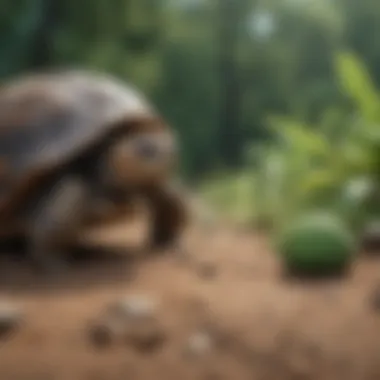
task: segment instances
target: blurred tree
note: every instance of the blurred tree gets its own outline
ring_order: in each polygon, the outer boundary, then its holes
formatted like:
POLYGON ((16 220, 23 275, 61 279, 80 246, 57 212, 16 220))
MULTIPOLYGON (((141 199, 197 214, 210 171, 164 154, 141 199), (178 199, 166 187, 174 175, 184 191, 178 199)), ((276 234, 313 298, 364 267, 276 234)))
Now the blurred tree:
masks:
POLYGON ((380 51, 378 42, 380 38, 380 4, 378 1, 368 0, 354 1, 356 0, 335 0, 339 7, 344 23, 345 31, 344 35, 346 45, 364 59, 372 75, 376 85, 380 85, 380 73, 378 69, 380 65, 380 51))
POLYGON ((39 21, 35 28, 31 43, 29 58, 27 64, 29 69, 36 70, 34 69, 41 70, 51 67, 55 60, 54 47, 55 49, 55 40, 54 40, 57 27, 60 21, 60 16, 62 9, 62 0, 40 0, 39 9, 40 16, 39 21))
POLYGON ((24 71, 51 66, 77 66, 108 71, 139 86, 156 104, 177 130, 183 145, 183 168, 188 177, 198 178, 212 171, 242 164, 246 147, 254 141, 271 138, 266 120, 268 115, 275 114, 294 115, 312 128, 322 128, 325 109, 341 109, 343 113, 350 104, 342 94, 334 72, 334 55, 342 46, 353 48, 367 65, 376 83, 380 84, 380 75, 377 69, 380 63, 380 46, 376 43, 380 35, 380 3, 372 0, 176 0, 2 0, 0 4, 0 78, 4 79, 24 71))
POLYGON ((241 89, 238 63, 237 58, 237 50, 239 41, 238 37, 239 25, 242 18, 242 9, 241 5, 242 1, 230 0, 219 0, 219 10, 220 16, 218 25, 220 77, 221 89, 220 93, 221 97, 220 104, 218 137, 220 153, 227 163, 234 165, 240 164, 241 154, 242 138, 240 120, 241 89))

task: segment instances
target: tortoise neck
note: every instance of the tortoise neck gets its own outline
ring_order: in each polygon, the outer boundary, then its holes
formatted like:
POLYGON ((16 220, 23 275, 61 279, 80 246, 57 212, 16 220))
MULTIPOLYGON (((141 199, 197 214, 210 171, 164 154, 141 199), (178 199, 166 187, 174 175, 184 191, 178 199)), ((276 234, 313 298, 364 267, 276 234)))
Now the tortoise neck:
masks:
POLYGON ((89 158, 87 163, 83 162, 85 164, 81 169, 81 175, 89 185, 91 191, 96 198, 105 199, 115 204, 126 202, 133 194, 135 190, 119 187, 112 177, 112 170, 108 166, 108 161, 105 153, 102 153, 89 158))

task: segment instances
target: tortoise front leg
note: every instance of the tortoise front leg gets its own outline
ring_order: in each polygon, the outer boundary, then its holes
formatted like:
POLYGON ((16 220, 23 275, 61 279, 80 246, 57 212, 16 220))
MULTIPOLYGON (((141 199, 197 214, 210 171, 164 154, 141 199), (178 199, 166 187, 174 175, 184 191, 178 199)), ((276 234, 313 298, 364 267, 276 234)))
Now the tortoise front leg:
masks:
POLYGON ((32 210, 28 219, 28 225, 29 253, 31 258, 39 268, 49 273, 63 271, 67 266, 67 261, 63 258, 64 250, 73 240, 77 236, 85 211, 87 190, 84 183, 79 179, 72 177, 64 177, 53 186, 48 193, 41 197, 32 210))
POLYGON ((176 244, 179 240, 188 220, 188 212, 185 200, 183 196, 179 190, 170 185, 158 189, 150 190, 147 195, 151 218, 151 228, 149 240, 149 248, 153 250, 167 248, 176 244))

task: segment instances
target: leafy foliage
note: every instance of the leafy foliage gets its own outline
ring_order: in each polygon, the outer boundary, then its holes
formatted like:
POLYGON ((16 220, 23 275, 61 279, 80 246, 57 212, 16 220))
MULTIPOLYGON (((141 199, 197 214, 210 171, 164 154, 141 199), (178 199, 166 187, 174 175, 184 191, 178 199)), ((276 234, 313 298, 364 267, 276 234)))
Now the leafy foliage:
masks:
POLYGON ((149 96, 178 132, 182 145, 182 172, 187 179, 202 180, 215 172, 222 173, 223 180, 208 181, 206 193, 210 200, 243 217, 275 221, 280 225, 303 210, 322 206, 332 208, 353 220, 375 209, 375 188, 380 180, 380 113, 378 87, 380 83, 378 68, 380 64, 380 3, 372 0, 322 0, 310 2, 270 0, 209 0, 90 0, 35 0, 2 0, 0 7, 0 27, 1 35, 0 78, 4 80, 23 72, 53 66, 79 66, 107 71, 135 84, 149 96), (226 175, 231 171, 245 171, 242 175, 226 175))
POLYGON ((270 220, 270 224, 280 229, 290 221, 307 211, 323 208, 346 218, 355 229, 361 227, 362 223, 376 213, 377 198, 370 198, 379 191, 377 180, 379 146, 375 136, 379 132, 378 121, 379 97, 365 68, 355 56, 343 51, 336 59, 336 72, 346 96, 353 100, 351 112, 347 112, 345 117, 330 118, 333 114, 331 110, 326 111, 325 123, 314 125, 287 117, 270 117, 268 122, 273 138, 267 145, 253 146, 251 154, 253 170, 251 176, 254 182, 252 197, 255 206, 251 216, 257 220, 270 220))

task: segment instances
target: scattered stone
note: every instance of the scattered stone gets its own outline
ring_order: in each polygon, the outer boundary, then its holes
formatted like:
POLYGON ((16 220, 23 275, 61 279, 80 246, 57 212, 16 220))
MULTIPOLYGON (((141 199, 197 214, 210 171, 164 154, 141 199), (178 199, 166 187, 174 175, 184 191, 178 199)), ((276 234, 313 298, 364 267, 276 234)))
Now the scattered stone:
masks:
POLYGON ((103 322, 99 323, 97 323, 92 326, 91 327, 89 332, 91 341, 96 347, 102 347, 109 346, 116 338, 116 332, 109 323, 103 322))
POLYGON ((185 347, 185 352, 184 352, 187 357, 193 358, 197 358, 202 357, 207 354, 212 350, 213 344, 213 340, 210 334, 205 331, 198 331, 189 337, 185 347))
POLYGON ((109 314, 116 317, 123 319, 126 321, 133 321, 153 319, 155 316, 157 309, 157 302, 153 299, 149 297, 143 296, 131 296, 119 301, 110 306, 109 310, 109 314))
POLYGON ((106 319, 115 326, 117 326, 115 333, 115 339, 120 339, 138 351, 146 353, 155 351, 163 345, 166 340, 166 336, 164 328, 159 322, 157 318, 157 303, 155 299, 143 295, 139 296, 130 296, 115 303, 109 306, 106 312, 106 319))
POLYGON ((3 303, 5 304, 0 304, 0 339, 3 339, 9 337, 9 335, 15 332, 21 323, 22 315, 21 311, 17 308, 9 304, 3 303))

